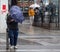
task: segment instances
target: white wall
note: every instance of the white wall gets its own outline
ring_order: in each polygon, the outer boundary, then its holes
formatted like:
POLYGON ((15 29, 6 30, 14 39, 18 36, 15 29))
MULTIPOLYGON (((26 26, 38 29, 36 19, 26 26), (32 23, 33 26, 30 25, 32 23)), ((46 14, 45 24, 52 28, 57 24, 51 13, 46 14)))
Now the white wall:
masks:
POLYGON ((34 0, 35 4, 37 0, 34 0))
POLYGON ((8 11, 8 0, 0 0, 0 33, 6 33, 6 21, 5 18, 6 20, 6 15, 8 11), (7 7, 6 12, 2 13, 2 5, 5 4, 6 4, 7 7))

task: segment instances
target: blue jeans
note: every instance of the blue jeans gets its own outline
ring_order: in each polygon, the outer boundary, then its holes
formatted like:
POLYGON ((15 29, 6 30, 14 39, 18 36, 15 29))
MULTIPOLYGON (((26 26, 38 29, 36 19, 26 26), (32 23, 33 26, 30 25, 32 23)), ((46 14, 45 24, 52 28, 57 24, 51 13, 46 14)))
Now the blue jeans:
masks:
POLYGON ((16 46, 17 44, 18 32, 18 30, 15 30, 9 29, 9 33, 10 43, 11 46, 16 46))

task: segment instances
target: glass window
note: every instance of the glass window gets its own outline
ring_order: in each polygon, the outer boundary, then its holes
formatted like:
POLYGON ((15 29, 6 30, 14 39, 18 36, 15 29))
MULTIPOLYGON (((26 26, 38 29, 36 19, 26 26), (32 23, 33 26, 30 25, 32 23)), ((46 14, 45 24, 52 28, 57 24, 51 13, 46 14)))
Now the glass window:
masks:
POLYGON ((23 2, 23 0, 18 0, 19 2, 23 2))
POLYGON ((28 11, 28 7, 25 7, 24 10, 27 11, 28 11))
POLYGON ((24 2, 28 2, 28 0, 24 0, 24 2))

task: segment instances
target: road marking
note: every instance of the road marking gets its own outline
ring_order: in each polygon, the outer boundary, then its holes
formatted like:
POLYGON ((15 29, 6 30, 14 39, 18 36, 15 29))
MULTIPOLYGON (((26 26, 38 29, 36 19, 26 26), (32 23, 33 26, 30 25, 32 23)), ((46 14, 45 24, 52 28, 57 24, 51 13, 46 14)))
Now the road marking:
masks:
POLYGON ((41 41, 36 43, 39 43, 45 46, 60 46, 60 43, 58 44, 59 43, 55 44, 50 43, 43 41, 41 41))
POLYGON ((60 49, 21 49, 19 50, 0 50, 1 51, 33 51, 31 52, 35 51, 33 52, 41 51, 45 51, 43 52, 49 51, 53 52, 58 51, 60 51, 60 49))
MULTIPOLYGON (((29 38, 33 39, 32 38, 34 39, 44 37, 46 36, 19 36, 19 38, 27 38, 25 39, 29 38)), ((6 42, 6 39, 0 38, 0 42, 6 42)), ((50 38, 48 35, 47 38, 50 38)), ((52 36, 51 35, 51 37, 52 37, 52 36)))
POLYGON ((6 42, 6 40, 1 38, 0 37, 0 42, 6 42))
POLYGON ((41 38, 46 39, 52 39, 60 36, 18 36, 19 38, 30 39, 43 39, 41 38))
POLYGON ((24 40, 28 40, 28 41, 36 42, 45 46, 60 46, 60 43, 54 44, 53 43, 50 43, 48 41, 45 41, 45 40, 53 40, 53 39, 58 41, 58 38, 59 36, 57 36, 57 38, 55 36, 53 37, 53 36, 47 36, 45 37, 45 36, 20 36, 19 38, 24 39, 24 40), (55 38, 56 38, 56 39, 55 38), (41 40, 42 40, 42 41, 41 40))
POLYGON ((60 37, 60 36, 45 36, 47 35, 44 36, 40 35, 42 36, 38 35, 40 36, 27 36, 23 35, 25 36, 18 36, 20 37, 27 38, 28 37, 28 38, 32 37, 30 38, 39 37, 37 38, 42 37, 60 37))
MULTIPOLYGON (((49 39, 56 38, 55 36, 20 36, 18 37, 29 41, 31 41, 36 42, 46 46, 48 45, 51 46, 60 46, 60 43, 54 44, 43 41, 40 41, 42 38, 48 39, 49 37, 49 39), (37 38, 37 39, 36 40, 36 38, 37 38), (40 40, 39 39, 40 37, 40 40)), ((0 38, 0 41, 1 43, 4 42, 6 43, 6 39, 4 39, 0 38)), ((59 37, 58 35, 57 37, 59 37)))

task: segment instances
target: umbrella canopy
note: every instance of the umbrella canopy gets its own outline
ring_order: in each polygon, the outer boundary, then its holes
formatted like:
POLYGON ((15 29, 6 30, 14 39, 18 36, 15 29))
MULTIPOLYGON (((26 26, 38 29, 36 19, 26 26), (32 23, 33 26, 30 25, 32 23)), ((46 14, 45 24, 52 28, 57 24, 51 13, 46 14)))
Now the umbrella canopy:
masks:
POLYGON ((22 12, 20 8, 21 7, 16 6, 12 6, 10 10, 10 14, 12 18, 13 18, 18 22, 22 23, 24 21, 24 17, 22 12))
POLYGON ((29 6, 33 8, 33 9, 37 7, 39 8, 41 6, 36 3, 29 6))

